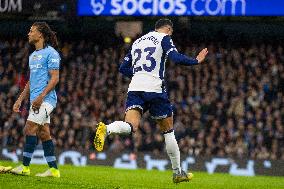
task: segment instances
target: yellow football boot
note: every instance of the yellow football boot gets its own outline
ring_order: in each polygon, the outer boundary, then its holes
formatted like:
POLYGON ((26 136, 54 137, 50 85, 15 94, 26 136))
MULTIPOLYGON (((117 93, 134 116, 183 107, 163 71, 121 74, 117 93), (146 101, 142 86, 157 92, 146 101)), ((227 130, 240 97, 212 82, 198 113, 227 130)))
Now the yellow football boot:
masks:
POLYGON ((20 165, 20 166, 13 168, 10 172, 14 174, 19 175, 29 176, 30 174, 30 170, 29 166, 20 165))
POLYGON ((97 125, 97 129, 96 134, 94 140, 94 144, 97 151, 102 151, 104 146, 105 139, 107 135, 107 129, 106 125, 102 122, 99 122, 97 125))
POLYGON ((180 174, 178 174, 174 173, 173 176, 173 182, 176 183, 184 182, 188 182, 193 178, 193 174, 191 173, 187 173, 183 171, 182 170, 180 174))
POLYGON ((60 176, 60 171, 57 169, 53 168, 49 168, 48 170, 42 173, 39 173, 34 176, 43 177, 52 177, 59 178, 60 176))

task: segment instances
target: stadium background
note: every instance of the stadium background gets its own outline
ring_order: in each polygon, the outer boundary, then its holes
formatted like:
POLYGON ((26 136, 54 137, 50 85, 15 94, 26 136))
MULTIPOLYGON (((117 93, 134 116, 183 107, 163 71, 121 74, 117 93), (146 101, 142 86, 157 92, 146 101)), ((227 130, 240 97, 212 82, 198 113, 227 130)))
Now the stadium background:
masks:
MULTIPOLYGON (((225 15, 201 17, 197 16, 170 16, 174 23, 174 41, 179 51, 194 57, 201 48, 208 47, 209 55, 205 64, 193 67, 177 67, 169 61, 167 68, 167 83, 169 95, 175 110, 175 132, 182 154, 182 167, 209 172, 226 172, 237 175, 284 175, 283 163, 284 159, 284 95, 284 54, 283 50, 284 30, 284 17, 266 16, 257 17, 229 16, 225 15)), ((52 134, 56 143, 58 159, 61 164, 70 163, 77 165, 95 164, 100 165, 110 165, 116 167, 157 169, 164 170, 170 167, 164 148, 164 141, 155 124, 146 113, 143 119, 138 134, 132 137, 112 137, 108 140, 105 153, 96 153, 92 145, 95 124, 99 121, 110 122, 123 119, 124 113, 124 104, 129 80, 118 73, 118 66, 130 45, 125 39, 127 31, 124 27, 141 26, 141 34, 152 30, 155 21, 162 16, 77 16, 77 6, 80 1, 49 1, 1 0, 0 19, 0 123, 0 159, 20 161, 24 138, 22 131, 28 112, 28 100, 23 104, 21 114, 12 114, 12 106, 28 78, 28 57, 32 49, 27 43, 27 33, 31 24, 38 20, 46 20, 57 33, 59 38, 62 61, 60 72, 60 82, 57 88, 59 103, 52 115, 52 134)), ((40 143, 31 163, 45 163, 40 143)), ((132 36, 132 41, 140 35, 132 36)))

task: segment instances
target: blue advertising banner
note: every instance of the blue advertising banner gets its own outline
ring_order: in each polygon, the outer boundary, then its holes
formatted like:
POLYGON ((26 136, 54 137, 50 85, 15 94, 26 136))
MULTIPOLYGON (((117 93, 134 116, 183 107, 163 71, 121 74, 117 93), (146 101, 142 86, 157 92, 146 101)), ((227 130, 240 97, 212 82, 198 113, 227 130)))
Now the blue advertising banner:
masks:
POLYGON ((93 16, 97 15, 112 16, 122 16, 126 15, 139 16, 167 16, 165 15, 174 16, 221 16, 284 16, 284 0, 78 0, 77 9, 77 14, 80 16, 93 16))

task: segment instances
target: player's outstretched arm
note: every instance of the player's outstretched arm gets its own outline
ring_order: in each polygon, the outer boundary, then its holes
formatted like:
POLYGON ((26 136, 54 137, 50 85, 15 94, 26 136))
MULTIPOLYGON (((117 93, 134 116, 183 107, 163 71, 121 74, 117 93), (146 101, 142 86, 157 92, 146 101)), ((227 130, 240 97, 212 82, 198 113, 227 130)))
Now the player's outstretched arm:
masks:
POLYGON ((165 51, 167 56, 168 54, 168 58, 177 64, 185 65, 189 66, 198 64, 203 62, 208 52, 206 48, 201 51, 196 58, 191 58, 178 52, 171 39, 170 36, 165 36, 162 41, 162 46, 164 53, 165 51))
POLYGON ((170 51, 168 55, 169 59, 173 61, 173 62, 177 64, 189 66, 198 64, 199 63, 197 59, 193 58, 191 58, 187 56, 176 51, 170 51))
POLYGON ((125 76, 131 78, 132 78, 133 74, 132 65, 132 59, 130 51, 125 57, 123 61, 120 66, 119 71, 121 73, 125 76))
POLYGON ((208 53, 208 52, 207 48, 205 48, 201 51, 200 52, 196 58, 192 58, 188 57, 187 56, 177 52, 178 51, 171 51, 168 55, 169 58, 173 61, 178 64, 185 65, 194 65, 199 64, 203 62, 205 58, 208 53))

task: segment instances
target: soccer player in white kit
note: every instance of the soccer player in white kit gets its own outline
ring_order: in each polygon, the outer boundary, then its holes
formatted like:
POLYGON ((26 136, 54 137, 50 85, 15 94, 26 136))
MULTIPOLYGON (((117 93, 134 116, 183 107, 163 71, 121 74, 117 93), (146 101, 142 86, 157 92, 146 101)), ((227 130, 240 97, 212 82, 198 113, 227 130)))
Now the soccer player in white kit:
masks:
POLYGON ((203 62, 208 52, 206 48, 201 51, 196 58, 190 58, 178 52, 174 45, 170 36, 173 34, 173 25, 170 19, 159 19, 155 25, 155 31, 150 32, 136 40, 133 44, 129 52, 125 57, 123 62, 120 67, 120 72, 124 75, 131 78, 131 82, 128 89, 125 117, 125 121, 116 121, 108 125, 101 122, 98 124, 96 134, 94 141, 95 148, 99 151, 103 151, 104 142, 107 135, 114 134, 130 134, 131 132, 135 133, 138 129, 140 120, 143 113, 149 110, 151 117, 156 120, 165 138, 166 150, 171 161, 173 172, 173 182, 176 183, 188 181, 193 177, 192 173, 186 173, 181 169, 180 162, 180 151, 174 134, 173 125, 173 113, 171 104, 170 104, 164 82, 165 69, 165 65, 167 58, 171 59, 175 63, 189 66, 199 64, 203 62))

